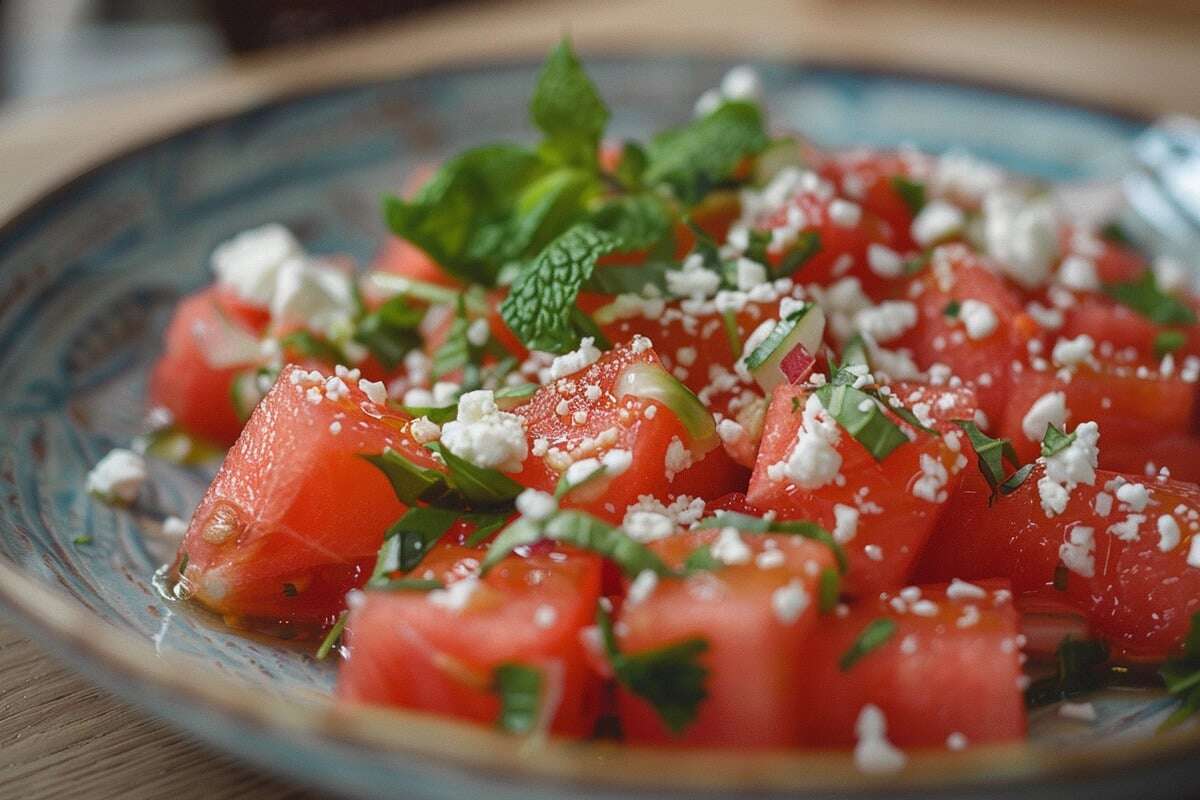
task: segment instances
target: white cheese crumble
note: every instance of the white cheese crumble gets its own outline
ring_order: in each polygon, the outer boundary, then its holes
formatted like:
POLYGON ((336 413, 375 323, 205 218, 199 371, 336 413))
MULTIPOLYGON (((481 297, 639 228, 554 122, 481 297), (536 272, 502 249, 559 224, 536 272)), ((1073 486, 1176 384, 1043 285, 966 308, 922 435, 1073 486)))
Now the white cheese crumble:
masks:
POLYGON ((524 417, 498 410, 491 390, 477 390, 464 394, 459 401, 457 418, 444 424, 440 440, 450 452, 482 468, 500 469, 509 472, 519 472, 528 452, 524 417))
POLYGON ((968 338, 975 340, 980 340, 988 337, 997 329, 999 322, 998 317, 990 304, 972 299, 966 299, 960 304, 959 319, 964 325, 968 338))
POLYGON ((435 589, 427 594, 427 601, 431 604, 456 612, 463 610, 469 603, 476 591, 480 588, 481 584, 477 575, 470 575, 453 583, 444 589, 435 589))
POLYGON ((913 484, 911 492, 915 497, 936 503, 942 503, 948 498, 948 494, 944 489, 949 479, 949 472, 941 461, 927 453, 921 453, 920 461, 921 474, 913 484))
POLYGON ((554 358, 542 383, 547 383, 571 375, 584 369, 597 361, 601 355, 601 351, 595 346, 593 337, 584 337, 581 341, 578 349, 554 358))
POLYGON ((908 301, 883 301, 885 302, 858 311, 854 316, 854 325, 862 333, 879 343, 885 343, 898 338, 917 324, 918 314, 915 304, 908 301))
POLYGON ((130 450, 122 448, 115 448, 105 455, 89 472, 86 479, 85 488, 88 493, 105 502, 129 504, 136 500, 142 486, 148 478, 146 463, 142 456, 130 450))
POLYGON ((667 448, 664 459, 665 473, 668 481, 674 480, 675 476, 692 465, 693 461, 693 455, 678 436, 673 436, 667 448))
POLYGON ((352 277, 343 271, 311 260, 295 258, 282 263, 277 271, 273 295, 269 304, 273 324, 282 328, 306 328, 336 339, 344 337, 345 331, 350 330, 357 305, 352 277))
POLYGON ((304 258, 304 249, 287 228, 276 222, 241 232, 215 249, 211 257, 211 265, 219 284, 231 290, 236 296, 253 304, 264 307, 270 305, 274 296, 277 276, 280 266, 288 260, 304 258))
POLYGON ((1143 483, 1125 483, 1117 488, 1116 493, 1117 500, 1128 505, 1130 510, 1134 512, 1140 512, 1144 511, 1150 500, 1149 492, 1143 483))
POLYGON ((380 381, 370 381, 366 379, 359 379, 358 383, 358 387, 367 397, 371 402, 377 405, 385 405, 388 399, 388 392, 384 383, 380 381))
POLYGON ((792 578, 786 585, 775 590, 771 597, 772 608, 777 619, 784 625, 794 624, 801 616, 810 604, 810 597, 803 584, 798 578, 792 578))
POLYGON ((1075 526, 1069 531, 1068 540, 1060 545, 1059 556, 1064 566, 1071 571, 1085 577, 1093 577, 1095 572, 1094 549, 1095 551, 1094 528, 1082 526, 1075 526))
POLYGON ((1045 283, 1060 251, 1059 225, 1055 209, 1049 201, 1037 199, 1029 200, 1015 193, 1004 191, 994 191, 985 196, 983 206, 983 235, 986 252, 997 261, 1001 271, 1026 288, 1035 288, 1045 283))
POLYGON ((1100 434, 1097 423, 1090 421, 1082 423, 1075 428, 1075 441, 1054 456, 1040 459, 1045 466, 1045 474, 1039 480, 1037 486, 1042 507, 1048 518, 1064 512, 1071 491, 1079 484, 1094 485, 1099 452, 1098 443, 1100 434))
POLYGON ((706 268, 703 264, 703 258, 694 254, 684 259, 679 270, 668 270, 665 275, 668 291, 675 296, 702 299, 716 293, 720 286, 720 276, 715 272, 706 268))
POLYGON ((986 598, 987 594, 986 590, 976 585, 957 578, 953 578, 947 590, 947 596, 950 600, 957 601, 968 599, 982 599, 986 598))
POLYGON ((1053 424, 1059 430, 1065 430, 1067 414, 1065 392, 1055 391, 1044 394, 1035 401, 1023 418, 1021 424, 1024 435, 1031 441, 1040 443, 1044 438, 1049 425, 1053 424))
POLYGON ((863 706, 857 718, 855 726, 857 742, 854 752, 855 764, 860 771, 868 773, 887 773, 899 771, 905 766, 907 759, 904 753, 892 745, 886 737, 886 719, 881 709, 873 704, 868 704, 863 706))
POLYGON ((884 245, 873 243, 868 246, 867 257, 868 266, 872 272, 881 277, 887 279, 900 277, 904 270, 904 261, 900 254, 894 250, 884 245))
POLYGON ((1162 515, 1157 518, 1156 525, 1157 531, 1159 535, 1158 549, 1163 552, 1168 552, 1176 548, 1181 540, 1181 529, 1172 515, 1162 515))
POLYGON ((960 232, 965 224, 965 216, 960 208, 943 200, 933 200, 925 205, 911 224, 911 234, 914 240, 923 247, 929 247, 960 232))
POLYGON ((535 522, 543 521, 551 516, 558 509, 558 503, 551 494, 530 488, 520 492, 515 501, 516 509, 522 516, 535 522))
POLYGON ((859 509, 840 503, 834 506, 835 523, 832 535, 835 541, 840 544, 844 544, 852 540, 856 535, 860 517, 859 509))
POLYGON ((1052 353, 1052 359, 1057 365, 1069 367, 1086 362, 1091 358, 1095 343, 1091 336, 1085 334, 1081 334, 1071 339, 1060 337, 1055 344, 1052 353))
POLYGON ((654 591, 658 583, 658 577, 656 573, 648 569, 640 572, 629 587, 624 607, 632 608, 644 602, 654 591))
POLYGON ((415 419, 410 423, 409 429, 409 433, 418 444, 424 444, 435 441, 440 438, 442 428, 427 417, 423 416, 415 419))
POLYGON ((762 264, 744 257, 739 257, 736 263, 736 280, 738 289, 742 291, 749 291, 766 282, 768 277, 766 269, 762 264))
POLYGON ((834 480, 840 469, 843 460, 834 446, 840 439, 838 424, 827 413, 815 394, 810 394, 807 399, 800 428, 793 448, 787 459, 768 466, 768 476, 773 480, 787 478, 802 487, 811 489, 826 485, 834 480))
POLYGON ((1190 567, 1200 568, 1200 535, 1193 535, 1191 539, 1186 562, 1190 567))
POLYGON ((828 210, 831 221, 842 227, 852 228, 858 225, 862 217, 862 208, 858 204, 838 198, 830 203, 828 210))
POLYGON ((711 554, 718 561, 727 565, 734 565, 748 563, 752 557, 752 551, 744 541, 736 528, 726 527, 721 530, 716 540, 711 547, 711 554))
POLYGON ((482 347, 486 345, 490 335, 490 327, 486 318, 479 318, 470 323, 466 332, 466 338, 469 344, 475 347, 482 347))
POLYGON ((1101 287, 1094 262, 1090 259, 1073 253, 1065 258, 1059 268, 1058 277, 1058 282, 1070 289, 1083 292, 1097 291, 1101 287))
POLYGON ((541 604, 535 609, 534 616, 534 624, 541 629, 547 629, 553 626, 557 620, 558 616, 557 610, 552 606, 548 604, 541 604))

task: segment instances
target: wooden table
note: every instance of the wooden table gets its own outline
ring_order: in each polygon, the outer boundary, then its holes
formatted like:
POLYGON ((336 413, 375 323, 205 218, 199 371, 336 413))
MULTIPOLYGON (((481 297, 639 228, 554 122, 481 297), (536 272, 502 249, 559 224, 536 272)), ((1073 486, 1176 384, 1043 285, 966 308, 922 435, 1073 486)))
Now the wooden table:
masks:
MULTIPOLYGON (((48 105, 17 107, 0 115, 0 218, 8 216, 42 191, 105 156, 188 123, 239 109, 278 94, 318 85, 393 74, 463 60, 541 54, 565 31, 584 52, 702 51, 865 63, 1020 85, 1153 113, 1176 111, 1200 114, 1195 78, 1200 72, 1200 18, 1190 0, 1005 0, 739 0, 565 2, 561 0, 518 1, 460 6, 339 40, 240 61, 182 81, 145 86, 48 105)), ((311 794, 242 767, 133 710, 47 659, 25 636, 0 623, 0 796, 35 800, 79 796, 142 798, 307 797, 311 794)))

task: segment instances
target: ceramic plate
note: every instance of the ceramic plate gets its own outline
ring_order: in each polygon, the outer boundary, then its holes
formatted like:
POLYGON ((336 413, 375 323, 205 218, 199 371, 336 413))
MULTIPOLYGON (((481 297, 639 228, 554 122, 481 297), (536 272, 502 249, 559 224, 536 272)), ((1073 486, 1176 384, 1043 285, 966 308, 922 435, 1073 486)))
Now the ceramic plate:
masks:
MULTIPOLYGON (((244 638, 157 595, 151 575, 170 553, 159 524, 166 514, 189 515, 212 471, 153 462, 152 481, 132 514, 94 503, 83 491, 85 474, 102 455, 140 430, 146 374, 174 302, 209 279, 206 259, 215 245, 237 231, 273 220, 288 224, 314 252, 347 252, 365 261, 382 239, 379 196, 394 189, 412 166, 487 140, 531 137, 525 108, 536 69, 531 65, 491 65, 333 90, 284 100, 184 131, 113 160, 55 191, 0 230, 0 598, 31 634, 96 682, 230 752, 268 768, 350 793, 435 798, 693 796, 705 789, 755 796, 840 793, 903 796, 937 787, 960 795, 1123 794, 1135 785, 1142 796, 1167 795, 1200 772, 1186 757, 1197 752, 1192 734, 1146 739, 1168 705, 1160 696, 1118 692, 1098 700, 1102 720, 1088 728, 1036 714, 1029 745, 917 756, 903 776, 874 780, 856 773, 846 755, 675 753, 624 748, 611 744, 523 743, 489 731, 419 714, 337 710, 327 701, 335 666, 312 660, 309 648, 244 638)), ((1129 143, 1143 125, 1135 119, 997 90, 848 70, 775 63, 761 65, 774 126, 800 129, 823 144, 888 146, 908 142, 937 151, 960 146, 1017 170, 1052 179, 1101 180, 1123 172, 1129 143)), ((614 112, 613 136, 638 135, 689 117, 692 98, 716 83, 730 64, 703 58, 589 61, 614 112)))

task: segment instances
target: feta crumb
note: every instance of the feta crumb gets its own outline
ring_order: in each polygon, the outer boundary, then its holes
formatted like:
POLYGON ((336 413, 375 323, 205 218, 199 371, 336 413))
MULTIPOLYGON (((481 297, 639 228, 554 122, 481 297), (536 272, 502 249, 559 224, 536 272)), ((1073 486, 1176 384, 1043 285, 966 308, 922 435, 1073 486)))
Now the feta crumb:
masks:
POLYGON ((656 573, 648 569, 640 572, 629 587, 624 607, 632 608, 644 602, 654 591, 658 582, 658 577, 656 573))
POLYGON ((486 345, 490 335, 490 327, 486 318, 479 318, 470 323, 466 331, 466 338, 469 344, 474 347, 482 347, 486 345))
POLYGON ((784 625, 794 624, 801 616, 810 604, 810 597, 801 581, 797 578, 792 578, 788 584, 775 590, 772 594, 772 608, 777 619, 784 625))
POLYGON ((240 298, 260 307, 269 306, 273 297, 279 268, 284 262, 304 256, 303 248, 287 228, 276 222, 241 232, 215 249, 211 257, 211 266, 219 284, 231 290, 240 298))
POLYGON ((915 304, 908 301, 885 301, 878 305, 870 306, 859 311, 854 316, 854 327, 877 343, 885 343, 898 338, 917 324, 918 314, 915 304))
POLYGON ((716 541, 711 545, 711 554, 718 561, 727 565, 732 565, 748 563, 752 557, 752 552, 749 547, 742 539, 737 529, 732 527, 726 527, 721 530, 716 541))
POLYGON ((768 276, 765 267, 760 263, 744 257, 739 257, 736 263, 736 281, 738 289, 742 291, 748 291, 767 282, 768 276))
POLYGON ((1040 459, 1045 467, 1045 474, 1039 480, 1037 485, 1042 507, 1048 518, 1064 512, 1071 491, 1079 484, 1094 485, 1098 459, 1099 427, 1094 421, 1083 422, 1075 428, 1075 439, 1068 447, 1053 456, 1040 459))
POLYGON ((444 589, 434 589, 426 595, 428 603, 456 612, 463 610, 469 603, 474 594, 480 588, 481 584, 477 575, 470 575, 453 583, 444 589))
POLYGON ((1044 438, 1048 427, 1051 423, 1059 430, 1065 430, 1067 413, 1065 393, 1060 391, 1045 393, 1035 401, 1022 419, 1022 431, 1028 440, 1040 443, 1044 438))
POLYGON ((433 422, 426 416, 422 416, 413 420, 410 424, 409 429, 409 433, 418 444, 424 444, 435 441, 440 438, 441 432, 440 426, 433 422))
POLYGON ((1136 512, 1142 512, 1148 504, 1150 498, 1149 493, 1144 484, 1138 483, 1125 483, 1116 489, 1116 497, 1119 501, 1128 505, 1131 511, 1136 512))
POLYGON ((987 303, 972 299, 966 299, 961 304, 959 315, 959 319, 963 324, 970 339, 979 340, 986 338, 992 334, 998 326, 999 320, 991 305, 987 303))
POLYGON ((593 337, 584 337, 576 350, 554 358, 547 373, 548 377, 543 383, 548 383, 578 372, 595 363, 601 357, 601 351, 595 346, 593 337))
POLYGON ((983 235, 986 253, 997 261, 1001 271, 1027 289, 1035 288, 1045 283, 1060 250, 1059 223, 1052 202, 1040 199, 1027 199, 1013 192, 1002 190, 990 192, 983 200, 983 235))
POLYGON ((551 494, 530 488, 524 490, 517 497, 515 501, 516 510, 523 516, 535 522, 540 522, 550 517, 558 509, 558 503, 551 494))
POLYGON ((905 766, 907 759, 904 753, 892 745, 886 737, 886 719, 881 709, 873 704, 868 704, 863 706, 857 718, 855 726, 857 742, 854 752, 855 764, 860 771, 867 773, 886 773, 897 772, 905 766))
POLYGON ((881 277, 887 279, 900 277, 904 270, 904 260, 896 251, 884 245, 873 243, 868 246, 867 257, 868 266, 872 272, 881 277))
POLYGON ((914 240, 923 247, 929 247, 956 234, 962 230, 965 223, 965 216, 960 208, 943 200, 933 200, 925 205, 913 221, 911 227, 911 234, 914 240))
POLYGON ((911 491, 914 497, 937 503, 944 502, 947 498, 947 493, 944 489, 949 479, 949 474, 944 464, 938 459, 924 452, 920 457, 921 474, 913 484, 911 491))
POLYGON ((1093 722, 1097 720, 1097 714, 1093 704, 1090 702, 1076 703, 1074 702, 1064 701, 1059 704, 1058 712, 1059 716, 1069 719, 1086 722, 1093 722))
POLYGON ((968 745, 968 740, 966 736, 960 732, 954 731, 947 736, 946 745, 949 750, 957 752, 965 749, 968 745))
POLYGON ((841 436, 837 424, 827 413, 815 394, 810 394, 807 399, 801 426, 791 453, 785 461, 772 465, 768 469, 769 476, 777 480, 783 477, 789 478, 798 485, 805 488, 817 488, 832 482, 839 472, 842 462, 841 456, 834 447, 841 436))
POLYGON ((1075 526, 1070 530, 1067 541, 1061 544, 1059 550, 1059 556, 1064 565, 1070 570, 1084 577, 1094 577, 1095 572, 1094 553, 1095 545, 1093 527, 1075 526))
POLYGON ((1059 338, 1054 346, 1052 353, 1052 361, 1062 366, 1073 366, 1087 361, 1091 358, 1095 343, 1093 339, 1086 334, 1081 334, 1073 339, 1059 338))
POLYGON ((350 329, 358 307, 353 281, 350 275, 340 270, 310 259, 293 258, 282 263, 277 270, 272 297, 269 304, 272 324, 279 328, 305 328, 328 336, 350 329))
POLYGON ((1090 259, 1073 253, 1065 258, 1059 268, 1058 279, 1059 283, 1073 290, 1084 292, 1098 291, 1100 287, 1100 283, 1094 262, 1090 259))
POLYGON ((148 478, 146 464, 142 456, 130 450, 122 448, 115 448, 105 455, 89 472, 86 479, 85 488, 88 493, 105 502, 111 503, 130 504, 136 500, 142 486, 148 478))
POLYGON ((534 624, 541 629, 547 629, 553 626, 557 620, 558 614, 554 606, 547 604, 541 604, 535 609, 534 616, 534 624))
POLYGON ((664 464, 666 476, 669 482, 679 473, 691 466, 693 462, 693 455, 678 436, 673 436, 666 450, 664 464))
POLYGON ((855 537, 860 518, 860 513, 856 508, 839 503, 834 505, 835 525, 831 535, 838 544, 844 544, 850 541, 855 537))
POLYGON ((860 223, 862 216, 862 207, 855 203, 838 198, 830 203, 828 210, 830 219, 837 225, 848 228, 853 228, 860 223))
POLYGON ((604 454, 600 460, 606 471, 606 476, 611 477, 617 476, 627 471, 632 464, 633 457, 631 450, 619 449, 613 449, 604 454))
POLYGON ((379 381, 371 381, 364 379, 360 379, 358 383, 358 388, 365 393, 369 400, 377 405, 385 405, 388 399, 388 393, 385 384, 379 381))
POLYGON ((981 599, 986 598, 987 594, 986 590, 976 585, 957 578, 953 578, 947 590, 947 597, 953 601, 957 601, 967 599, 981 599))
POLYGON ((1158 549, 1163 552, 1168 552, 1176 548, 1181 540, 1181 532, 1179 526, 1174 517, 1167 515, 1160 515, 1156 521, 1156 525, 1159 536, 1158 549))
POLYGON ((444 446, 452 453, 482 468, 500 469, 509 472, 519 472, 528 452, 524 417, 498 410, 491 390, 477 390, 466 393, 460 398, 456 419, 445 424, 442 429, 441 439, 444 446))

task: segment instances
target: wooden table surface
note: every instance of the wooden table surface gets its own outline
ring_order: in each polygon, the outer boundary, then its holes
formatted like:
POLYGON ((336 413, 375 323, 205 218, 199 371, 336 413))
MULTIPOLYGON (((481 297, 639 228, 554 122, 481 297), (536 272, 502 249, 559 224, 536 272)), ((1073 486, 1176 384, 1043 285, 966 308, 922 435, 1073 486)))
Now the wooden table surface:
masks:
MULTIPOLYGON (((463 5, 332 41, 235 62, 182 80, 48 104, 21 106, 0 112, 0 218, 7 217, 43 191, 107 155, 184 125, 302 88, 399 73, 459 61, 542 53, 565 31, 584 52, 702 51, 864 63, 1019 85, 1151 113, 1200 113, 1194 75, 1200 75, 1200 19, 1191 0, 1005 0, 739 0, 565 2, 561 0, 515 1, 463 5)), ((311 793, 245 768, 128 707, 53 662, 22 634, 0 621, 0 797, 33 800, 79 796, 137 798, 312 797, 311 793)))

